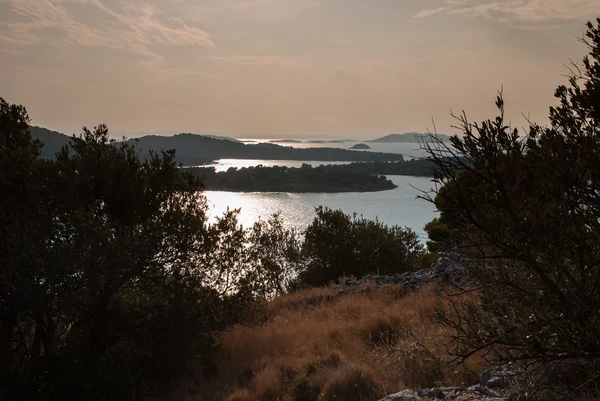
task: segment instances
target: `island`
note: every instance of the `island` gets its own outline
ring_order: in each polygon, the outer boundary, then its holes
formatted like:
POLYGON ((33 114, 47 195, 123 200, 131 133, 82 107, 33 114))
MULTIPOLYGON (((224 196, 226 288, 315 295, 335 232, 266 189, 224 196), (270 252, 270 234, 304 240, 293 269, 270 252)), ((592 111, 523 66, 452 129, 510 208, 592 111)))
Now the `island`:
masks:
POLYGON ((354 150, 367 150, 372 148, 369 145, 360 143, 358 144, 356 144, 349 149, 354 150))
MULTIPOLYGON (((176 162, 184 165, 191 166, 206 164, 221 159, 291 160, 302 161, 306 160, 331 161, 404 161, 402 154, 357 151, 330 147, 297 148, 268 143, 247 144, 225 138, 212 137, 201 135, 184 133, 172 136, 149 135, 134 139, 126 140, 130 144, 135 145, 140 152, 140 157, 149 157, 150 152, 160 152, 164 150, 175 149, 176 153, 176 162)), ((40 127, 30 127, 31 136, 44 144, 41 156, 52 159, 60 149, 69 143, 71 138, 69 136, 40 127)))
POLYGON ((396 187, 385 175, 433 176, 433 163, 427 159, 414 159, 409 161, 389 162, 372 162, 354 163, 343 165, 321 165, 315 168, 308 164, 304 164, 299 168, 276 166, 272 167, 258 166, 237 169, 233 167, 218 173, 214 167, 183 167, 184 171, 197 175, 203 180, 205 190, 240 192, 289 192, 294 193, 317 192, 327 193, 348 192, 371 192, 392 189, 396 187))
POLYGON ((304 163, 301 168, 296 168, 276 166, 272 167, 257 166, 237 169, 233 167, 224 172, 216 172, 215 167, 197 167, 185 168, 185 171, 200 176, 203 182, 205 190, 241 192, 281 192, 300 193, 319 192, 323 193, 356 192, 372 192, 393 189, 397 186, 384 176, 348 169, 334 169, 329 166, 313 167, 304 163))
POLYGON ((450 137, 446 135, 441 134, 419 133, 411 132, 413 133, 396 134, 398 133, 391 134, 386 136, 371 140, 366 141, 364 142, 377 143, 412 143, 429 142, 435 139, 440 140, 443 142, 448 142, 450 137))

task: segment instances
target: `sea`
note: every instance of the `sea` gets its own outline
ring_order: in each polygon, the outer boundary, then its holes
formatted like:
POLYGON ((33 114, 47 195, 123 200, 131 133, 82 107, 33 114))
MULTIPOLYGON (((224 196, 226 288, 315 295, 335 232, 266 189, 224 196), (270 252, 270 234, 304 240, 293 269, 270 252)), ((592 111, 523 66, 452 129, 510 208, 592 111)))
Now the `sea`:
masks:
MULTIPOLYGON (((347 214, 379 221, 388 225, 398 225, 410 228, 416 232, 420 241, 424 243, 427 238, 424 228, 425 224, 439 215, 432 203, 418 197, 431 192, 435 185, 430 177, 419 177, 391 175, 387 177, 398 187, 391 190, 362 193, 351 192, 345 193, 302 193, 258 192, 248 193, 217 191, 204 191, 209 204, 211 220, 231 209, 240 209, 239 222, 247 228, 260 219, 266 220, 275 213, 279 213, 285 227, 303 231, 316 217, 315 209, 319 206, 340 209, 347 214)), ((215 162, 214 167, 220 172, 232 167, 240 168, 257 165, 299 167, 304 163, 316 166, 323 164, 344 164, 345 162, 270 160, 222 159, 215 162)), ((404 154, 406 159, 421 157, 425 154, 416 143, 396 143, 390 144, 368 143, 372 151, 404 154)), ((347 149, 360 142, 324 143, 304 142, 298 143, 278 143, 283 146, 302 147, 330 147, 347 149)), ((270 141, 264 139, 242 140, 248 144, 270 141)))

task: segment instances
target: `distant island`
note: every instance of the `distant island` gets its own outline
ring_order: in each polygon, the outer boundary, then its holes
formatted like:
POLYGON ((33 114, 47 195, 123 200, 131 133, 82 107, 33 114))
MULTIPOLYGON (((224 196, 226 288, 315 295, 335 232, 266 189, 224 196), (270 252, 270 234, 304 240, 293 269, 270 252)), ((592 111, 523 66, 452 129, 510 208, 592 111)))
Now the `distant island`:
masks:
POLYGON ((237 169, 231 168, 223 172, 216 172, 214 167, 199 167, 185 168, 185 171, 198 175, 202 178, 206 190, 241 192, 285 192, 298 193, 321 192, 331 193, 348 192, 372 192, 392 189, 397 186, 384 176, 351 169, 339 169, 332 166, 325 166, 313 167, 305 163, 300 168, 283 167, 279 166, 269 167, 260 166, 237 169))
MULTIPOLYGON (((177 162, 189 166, 207 164, 219 159, 250 159, 267 160, 272 159, 301 161, 306 160, 329 161, 404 161, 402 155, 390 153, 368 152, 359 152, 351 150, 335 148, 309 148, 301 149, 269 143, 245 144, 241 142, 193 134, 180 134, 173 136, 166 136, 150 135, 134 139, 129 139, 128 143, 136 143, 142 157, 146 157, 150 151, 158 152, 162 150, 175 149, 177 162)), ((38 139, 43 143, 42 156, 48 158, 53 158, 60 149, 70 141, 70 137, 66 135, 40 127, 29 127, 33 138, 38 139)))
POLYGON ((302 143, 302 141, 301 140, 287 139, 282 139, 278 140, 271 140, 268 142, 273 143, 302 143))
POLYGON ((428 159, 424 158, 422 159, 413 159, 405 161, 389 162, 359 162, 342 165, 335 165, 319 166, 332 170, 337 170, 367 174, 398 175, 428 177, 432 177, 434 170, 434 163, 428 159))
MULTIPOLYGON (((356 142, 356 140, 346 139, 323 140, 319 139, 315 139, 313 140, 307 140, 306 143, 326 144, 329 143, 334 144, 338 144, 348 142, 356 142)), ((277 140, 273 140, 267 141, 270 143, 305 143, 301 140, 289 139, 275 139, 277 140)))
POLYGON ((425 134, 417 133, 411 132, 413 133, 397 134, 397 133, 384 136, 380 138, 365 141, 365 142, 376 143, 418 143, 421 141, 429 142, 435 138, 445 142, 449 141, 450 136, 441 134, 425 134))
POLYGON ((187 172, 198 175, 202 178, 206 190, 241 192, 290 192, 294 193, 317 192, 329 193, 336 192, 370 192, 386 190, 395 188, 394 184, 383 175, 433 176, 433 163, 426 159, 414 159, 409 161, 389 162, 363 162, 344 165, 322 165, 314 168, 308 164, 304 164, 299 168, 277 166, 271 167, 258 166, 237 169, 233 167, 224 172, 216 172, 215 167, 193 167, 183 168, 187 172))
POLYGON ((369 145, 360 143, 361 144, 356 144, 349 149, 353 150, 367 150, 372 148, 369 145))

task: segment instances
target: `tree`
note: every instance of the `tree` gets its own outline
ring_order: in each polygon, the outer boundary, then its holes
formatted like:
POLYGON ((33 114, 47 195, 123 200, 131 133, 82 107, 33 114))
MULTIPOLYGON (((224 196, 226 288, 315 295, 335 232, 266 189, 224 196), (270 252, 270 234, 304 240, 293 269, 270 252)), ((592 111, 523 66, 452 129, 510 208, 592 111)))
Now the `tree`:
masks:
POLYGON ((428 235, 427 248, 430 252, 440 252, 442 248, 442 243, 447 247, 452 236, 452 232, 450 228, 447 223, 446 224, 442 218, 435 218, 426 224, 424 228, 428 235))
POLYGON ((10 362, 20 350, 13 348, 13 332, 23 311, 26 307, 29 286, 34 280, 33 272, 28 269, 19 270, 16 264, 34 264, 33 256, 17 251, 20 246, 39 243, 41 238, 35 234, 35 229, 42 220, 42 214, 36 206, 37 192, 35 185, 37 171, 34 168, 41 146, 39 142, 33 140, 28 131, 29 117, 24 107, 7 103, 4 99, 0 97, 0 190, 3 195, 0 199, 0 380, 5 378, 10 366, 10 362))
POLYGON ((458 117, 463 137, 453 136, 450 147, 438 142, 424 144, 436 166, 435 180, 439 189, 433 201, 441 212, 441 218, 430 226, 444 224, 452 235, 435 239, 437 247, 460 259, 479 284, 477 300, 453 301, 441 311, 441 320, 456 330, 454 353, 460 360, 480 351, 496 363, 518 360, 535 361, 552 361, 577 358, 597 359, 600 354, 600 152, 600 17, 596 25, 588 23, 584 40, 590 51, 581 68, 575 68, 568 87, 560 86, 555 92, 560 104, 550 109, 550 127, 533 124, 524 133, 507 126, 504 117, 504 103, 501 95, 496 99, 500 114, 496 119, 473 124, 463 115, 458 117))
POLYGON ((361 276, 374 273, 387 274, 399 273, 414 269, 418 264, 423 253, 423 248, 416 235, 411 229, 398 226, 389 227, 378 221, 373 221, 344 214, 341 210, 333 210, 326 208, 320 207, 316 209, 317 215, 313 222, 305 231, 305 239, 302 245, 302 254, 305 264, 299 273, 298 284, 313 286, 324 285, 344 275, 361 276))
POLYGON ((259 221, 253 224, 247 234, 250 246, 245 267, 249 272, 248 281, 259 285, 255 292, 266 298, 284 294, 289 288, 302 262, 300 253, 301 243, 296 230, 285 228, 279 214, 275 214, 266 221, 259 221))
POLYGON ((182 376, 190 359, 201 361, 207 375, 215 368, 213 361, 221 333, 236 324, 251 319, 254 310, 283 278, 284 267, 266 266, 258 259, 257 247, 276 255, 272 248, 288 235, 277 220, 258 224, 250 234, 239 226, 235 213, 227 213, 211 225, 206 217, 207 205, 197 178, 181 172, 174 160, 174 150, 151 154, 143 160, 134 145, 110 140, 106 126, 100 125, 92 131, 85 128, 52 160, 38 159, 40 144, 29 135, 27 113, 22 106, 9 105, 2 100, 0 111, 0 189, 10 196, 1 197, 0 224, 0 352, 0 396, 12 399, 35 398, 137 399, 167 391, 174 381, 182 376))

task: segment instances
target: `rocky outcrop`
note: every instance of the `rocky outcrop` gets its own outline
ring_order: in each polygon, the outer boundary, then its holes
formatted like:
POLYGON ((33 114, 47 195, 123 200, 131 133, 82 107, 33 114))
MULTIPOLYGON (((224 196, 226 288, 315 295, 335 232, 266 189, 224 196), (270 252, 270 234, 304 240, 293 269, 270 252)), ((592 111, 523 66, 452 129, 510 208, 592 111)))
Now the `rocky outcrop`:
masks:
POLYGON ((379 401, 423 401, 427 400, 432 401, 437 400, 460 401, 511 401, 511 398, 505 396, 499 391, 492 390, 486 387, 481 387, 479 384, 468 388, 452 387, 414 390, 404 390, 395 394, 389 395, 379 401))
POLYGON ((493 367, 484 371, 480 376, 480 383, 467 388, 459 387, 448 387, 425 389, 407 389, 388 396, 379 401, 432 401, 436 400, 459 401, 512 401, 515 399, 507 395, 510 384, 510 379, 515 377, 516 372, 508 367, 493 367))
MULTIPOLYGON (((460 287, 468 287, 476 284, 469 274, 465 266, 461 263, 448 258, 442 257, 429 268, 417 271, 406 272, 401 274, 387 275, 367 275, 360 279, 350 278, 344 279, 336 288, 338 294, 351 293, 358 293, 366 291, 371 287, 379 287, 387 285, 400 284, 410 290, 415 291, 426 286, 435 281, 450 283, 460 287)), ((394 394, 389 395, 379 401, 432 401, 437 400, 460 401, 509 401, 513 400, 507 395, 508 391, 510 372, 501 368, 491 368, 483 372, 480 377, 480 383, 469 387, 446 387, 423 389, 406 389, 394 394)))
POLYGON ((369 275, 365 276, 360 279, 350 278, 345 279, 335 288, 340 292, 344 292, 355 293, 364 291, 369 286, 379 287, 383 285, 402 284, 408 289, 415 290, 426 286, 433 281, 443 281, 452 283, 461 286, 467 286, 474 283, 464 265, 451 259, 442 256, 438 261, 433 264, 430 268, 391 275, 369 275))

